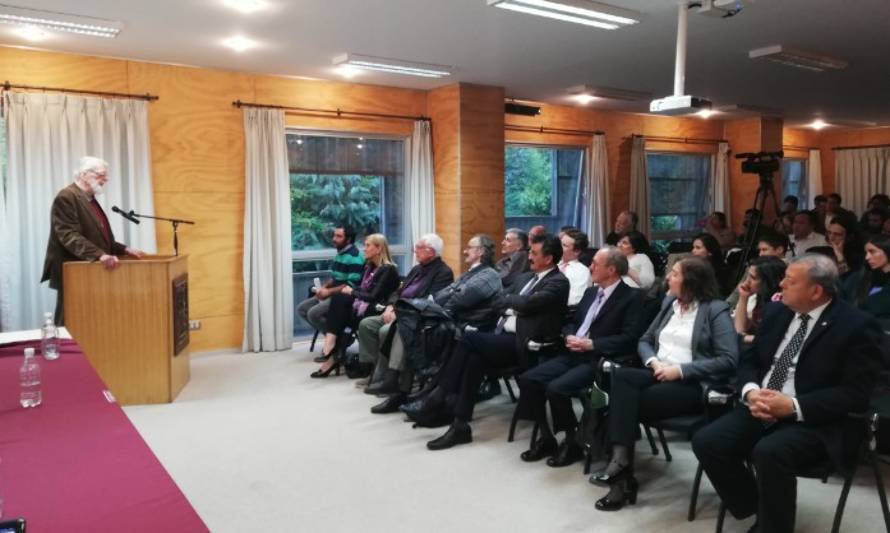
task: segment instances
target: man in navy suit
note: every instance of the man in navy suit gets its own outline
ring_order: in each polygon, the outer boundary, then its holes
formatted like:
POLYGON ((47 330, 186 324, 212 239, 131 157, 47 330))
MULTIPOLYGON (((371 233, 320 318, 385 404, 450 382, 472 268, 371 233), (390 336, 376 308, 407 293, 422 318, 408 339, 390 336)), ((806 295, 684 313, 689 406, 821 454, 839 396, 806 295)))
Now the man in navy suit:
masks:
POLYGON ((549 457, 547 464, 554 467, 569 465, 582 457, 582 450, 574 439, 578 423, 571 404, 571 394, 590 385, 594 381, 595 367, 600 357, 621 355, 633 352, 639 335, 638 321, 642 306, 642 291, 630 287, 620 279, 628 270, 627 258, 615 247, 607 245, 596 253, 590 266, 591 278, 596 285, 585 292, 572 321, 565 329, 565 351, 523 374, 518 381, 521 390, 518 409, 520 418, 534 420, 539 424, 540 438, 520 456, 522 460, 530 462, 549 457), (548 424, 545 406, 549 399, 553 421, 553 430, 548 424), (565 440, 558 446, 554 433, 565 432, 565 440))
POLYGON ((737 370, 743 405, 698 432, 693 440, 693 449, 716 490, 732 514, 739 520, 757 513, 758 520, 752 531, 772 533, 790 533, 794 530, 796 502, 796 474, 813 465, 829 460, 839 472, 848 472, 854 465, 855 450, 845 438, 844 427, 848 412, 865 411, 880 365, 879 342, 881 331, 875 319, 836 298, 838 271, 832 259, 814 254, 803 254, 791 263, 781 284, 783 304, 772 304, 767 310, 752 346, 743 356, 737 370), (753 462, 756 478, 743 465, 748 457, 753 462))

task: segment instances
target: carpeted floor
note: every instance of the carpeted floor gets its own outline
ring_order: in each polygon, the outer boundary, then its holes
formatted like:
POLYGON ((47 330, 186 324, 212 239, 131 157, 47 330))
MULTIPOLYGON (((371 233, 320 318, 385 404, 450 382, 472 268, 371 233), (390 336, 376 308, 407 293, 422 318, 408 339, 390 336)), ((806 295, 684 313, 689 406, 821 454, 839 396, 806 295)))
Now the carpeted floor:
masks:
MULTIPOLYGON (((174 404, 128 407, 125 411, 212 531, 217 532, 501 532, 506 531, 571 532, 594 529, 601 532, 620 531, 713 532, 719 503, 707 480, 703 482, 697 520, 687 523, 686 514, 696 463, 687 441, 669 434, 674 460, 668 464, 662 455, 652 456, 645 445, 636 453, 641 489, 637 504, 614 513, 597 512, 593 504, 606 490, 589 484, 579 464, 561 469, 521 462, 518 455, 526 449, 531 428, 520 424, 515 443, 505 442, 512 407, 506 394, 477 406, 473 444, 438 452, 426 451, 425 442, 441 434, 443 429, 414 429, 398 415, 371 415, 368 408, 380 400, 362 393, 345 377, 318 380, 308 378, 314 368, 307 344, 298 344, 293 351, 268 354, 205 355, 192 358, 192 379, 174 404)), ((805 479, 799 483, 798 532, 829 532, 842 482, 833 478, 827 484, 805 479)), ((883 532, 880 508, 870 471, 862 467, 846 507, 842 531, 883 532)), ((737 522, 730 517, 725 532, 745 532, 751 521, 737 522)))

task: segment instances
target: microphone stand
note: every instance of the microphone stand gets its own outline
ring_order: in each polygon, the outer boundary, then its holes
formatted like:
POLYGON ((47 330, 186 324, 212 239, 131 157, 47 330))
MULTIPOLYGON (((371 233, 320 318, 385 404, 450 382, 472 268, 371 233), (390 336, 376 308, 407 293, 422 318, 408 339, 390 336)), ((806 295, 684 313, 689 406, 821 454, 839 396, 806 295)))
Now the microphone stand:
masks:
POLYGON ((177 231, 179 224, 185 224, 194 225, 195 221, 154 216, 138 214, 131 210, 128 214, 133 217, 158 220, 171 222, 173 229, 173 235, 174 255, 178 257, 178 238, 177 231))

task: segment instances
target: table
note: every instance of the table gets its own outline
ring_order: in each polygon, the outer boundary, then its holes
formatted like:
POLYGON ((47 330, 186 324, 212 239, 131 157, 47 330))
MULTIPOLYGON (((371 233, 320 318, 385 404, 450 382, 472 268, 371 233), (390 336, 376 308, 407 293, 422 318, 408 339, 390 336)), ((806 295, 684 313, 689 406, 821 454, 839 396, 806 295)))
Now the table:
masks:
POLYGON ((3 519, 25 517, 29 533, 56 531, 69 532, 207 532, 207 528, 173 480, 139 434, 74 342, 63 339, 60 346, 61 358, 55 361, 46 361, 40 356, 39 341, 26 341, 0 345, 0 494, 4 501, 3 519), (42 372, 42 406, 24 410, 19 404, 18 370, 22 363, 24 347, 35 346, 42 372))

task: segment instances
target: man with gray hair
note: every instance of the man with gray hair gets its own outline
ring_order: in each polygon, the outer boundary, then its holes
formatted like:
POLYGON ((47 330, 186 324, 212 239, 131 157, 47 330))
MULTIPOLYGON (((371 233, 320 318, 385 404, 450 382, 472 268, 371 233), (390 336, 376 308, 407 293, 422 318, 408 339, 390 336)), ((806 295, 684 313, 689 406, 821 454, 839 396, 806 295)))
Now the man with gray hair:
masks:
POLYGON ((418 264, 411 269, 400 286, 391 298, 389 304, 381 315, 364 318, 359 324, 358 333, 360 361, 377 365, 365 393, 387 396, 386 400, 371 411, 377 414, 395 412, 404 399, 406 389, 410 390, 410 376, 402 371, 405 367, 404 348, 396 329, 393 325, 397 319, 394 303, 401 298, 427 298, 451 284, 454 279, 453 270, 440 258, 444 245, 443 241, 437 234, 426 234, 415 241, 414 252, 418 264), (388 356, 383 354, 386 343, 390 345, 388 356), (405 378, 400 385, 399 379, 403 374, 405 378))
POLYGON ((502 257, 494 266, 495 270, 499 273, 504 288, 509 289, 515 281, 525 273, 529 271, 528 252, 528 246, 529 238, 527 233, 520 229, 516 228, 511 228, 506 231, 505 236, 501 244, 501 251, 502 257))
POLYGON ((532 462, 549 457, 547 464, 552 467, 566 466, 580 459, 583 453, 575 438, 578 425, 572 406, 571 395, 589 386, 594 380, 595 368, 602 356, 612 357, 632 353, 642 330, 639 324, 644 293, 624 283, 621 278, 628 270, 627 258, 615 246, 605 246, 595 254, 589 271, 595 286, 586 290, 570 324, 564 327, 565 345, 560 354, 522 374, 518 380, 521 392, 517 409, 520 418, 538 422, 541 436, 520 456, 523 461, 532 462), (551 431, 546 414, 546 405, 549 400, 554 425, 551 431), (565 432, 565 439, 558 446, 554 433, 565 432))
POLYGON ((119 263, 118 256, 127 255, 142 257, 145 253, 115 241, 109 221, 103 209, 96 200, 96 196, 103 194, 108 178, 108 163, 96 157, 82 157, 74 176, 74 183, 64 188, 56 195, 51 208, 51 224, 43 273, 41 281, 49 281, 49 286, 57 291, 55 321, 57 325, 64 325, 63 280, 63 264, 68 261, 99 261, 109 270, 116 268, 119 263))
POLYGON ((722 500, 736 518, 742 519, 757 513, 757 521, 752 531, 791 533, 794 529, 796 501, 796 474, 812 465, 830 461, 838 472, 847 473, 854 468, 858 444, 845 437, 844 425, 848 413, 865 410, 880 367, 880 327, 873 318, 837 298, 838 269, 831 259, 817 254, 804 254, 791 262, 781 283, 782 302, 768 305, 753 344, 742 356, 737 370, 743 404, 698 432, 693 439, 693 450, 722 500), (756 472, 756 478, 744 464, 749 457, 756 472))

